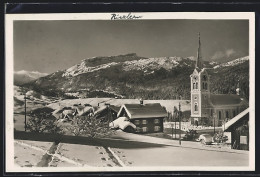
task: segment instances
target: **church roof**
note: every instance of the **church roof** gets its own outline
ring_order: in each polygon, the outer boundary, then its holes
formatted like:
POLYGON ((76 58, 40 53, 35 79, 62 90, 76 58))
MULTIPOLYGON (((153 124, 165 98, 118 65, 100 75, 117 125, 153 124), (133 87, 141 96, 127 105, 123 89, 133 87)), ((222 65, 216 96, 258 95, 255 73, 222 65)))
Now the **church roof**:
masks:
POLYGON ((167 115, 167 113, 165 109, 164 110, 160 103, 155 103, 151 104, 143 104, 145 105, 137 104, 126 104, 122 106, 118 114, 119 116, 122 110, 123 110, 122 108, 126 108, 125 109, 127 113, 130 118, 130 119, 137 118, 153 118, 166 117, 167 115))
POLYGON ((242 112, 233 118, 224 125, 226 126, 222 125, 222 128, 224 131, 228 129, 238 121, 244 117, 245 115, 249 113, 249 108, 246 109, 242 112))
POLYGON ((245 100, 240 96, 239 95, 223 94, 211 94, 210 96, 210 100, 212 104, 216 106, 219 105, 230 105, 239 104, 243 101, 245 100))

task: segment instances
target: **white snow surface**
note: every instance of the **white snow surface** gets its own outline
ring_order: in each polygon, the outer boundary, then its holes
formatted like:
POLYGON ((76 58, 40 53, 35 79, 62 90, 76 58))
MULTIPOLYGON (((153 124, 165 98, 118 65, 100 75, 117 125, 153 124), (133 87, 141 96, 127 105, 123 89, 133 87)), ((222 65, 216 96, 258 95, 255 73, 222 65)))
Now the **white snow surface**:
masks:
POLYGON ((249 56, 245 56, 245 57, 240 58, 230 61, 226 63, 223 63, 212 68, 216 69, 221 67, 234 66, 242 63, 249 60, 249 56))
POLYGON ((86 73, 92 72, 111 67, 112 66, 119 64, 123 64, 123 70, 127 71, 132 70, 141 70, 150 69, 148 70, 158 69, 162 67, 168 70, 173 68, 177 66, 182 59, 182 57, 158 57, 156 58, 152 58, 136 60, 131 61, 119 62, 113 62, 105 64, 102 64, 94 67, 90 67, 86 65, 86 59, 84 60, 79 64, 73 66, 66 70, 62 77, 71 77, 86 73))
POLYGON ((172 67, 176 67, 179 63, 178 61, 179 61, 183 58, 179 57, 159 57, 157 58, 152 58, 144 59, 129 61, 124 62, 123 68, 125 71, 134 70, 132 69, 140 70, 144 70, 149 68, 151 70, 157 69, 163 67, 163 68, 168 70, 174 68, 172 67))
POLYGON ((37 71, 30 71, 23 70, 19 71, 15 71, 14 74, 21 75, 25 75, 31 78, 36 79, 40 77, 42 77, 48 75, 48 73, 41 73, 37 71))

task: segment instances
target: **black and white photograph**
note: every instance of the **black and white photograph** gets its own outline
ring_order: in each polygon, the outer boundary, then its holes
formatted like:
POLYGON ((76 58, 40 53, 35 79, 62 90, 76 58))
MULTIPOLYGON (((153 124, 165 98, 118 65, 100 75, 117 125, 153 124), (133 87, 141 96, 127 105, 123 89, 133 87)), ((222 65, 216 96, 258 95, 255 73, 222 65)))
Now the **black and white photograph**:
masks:
POLYGON ((255 102, 255 67, 255 34, 254 13, 214 12, 201 13, 197 12, 130 13, 32 14, 6 14, 6 118, 6 169, 10 172, 52 172, 125 171, 255 171, 255 102))

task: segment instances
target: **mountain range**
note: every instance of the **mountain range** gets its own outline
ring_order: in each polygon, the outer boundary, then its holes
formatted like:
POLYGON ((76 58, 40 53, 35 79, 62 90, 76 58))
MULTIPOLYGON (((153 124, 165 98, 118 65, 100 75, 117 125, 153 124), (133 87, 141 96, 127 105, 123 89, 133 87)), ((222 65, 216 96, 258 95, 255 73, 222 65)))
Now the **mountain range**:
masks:
POLYGON ((46 73, 41 73, 37 71, 28 71, 22 70, 20 71, 15 71, 14 74, 14 84, 17 85, 22 85, 29 82, 37 79, 41 77, 49 75, 46 73))
MULTIPOLYGON (((58 71, 48 75, 39 78, 23 85, 23 86, 34 90, 46 95, 53 96, 61 96, 70 93, 76 93, 80 97, 111 97, 132 98, 155 99, 190 99, 190 75, 193 72, 195 64, 195 57, 163 57, 151 58, 141 57, 134 53, 115 56, 100 57, 96 57, 84 59, 79 63, 67 69, 58 71)), ((208 69, 211 81, 211 91, 214 93, 234 93, 239 80, 241 90, 243 95, 248 99, 249 91, 249 56, 240 58, 224 63, 220 63, 212 61, 204 61, 204 67, 208 69)))

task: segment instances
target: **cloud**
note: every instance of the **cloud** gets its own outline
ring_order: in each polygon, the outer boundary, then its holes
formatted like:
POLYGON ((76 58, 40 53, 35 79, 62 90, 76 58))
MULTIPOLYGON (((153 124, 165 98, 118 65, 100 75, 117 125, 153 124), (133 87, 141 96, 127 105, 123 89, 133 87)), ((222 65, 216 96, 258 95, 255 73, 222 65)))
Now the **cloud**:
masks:
POLYGON ((234 49, 227 49, 227 50, 223 52, 224 51, 218 51, 211 57, 213 60, 218 59, 224 58, 228 58, 235 54, 236 53, 234 49))

